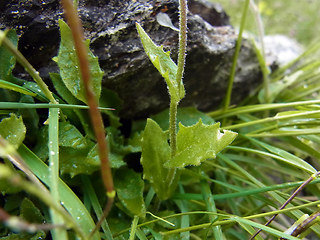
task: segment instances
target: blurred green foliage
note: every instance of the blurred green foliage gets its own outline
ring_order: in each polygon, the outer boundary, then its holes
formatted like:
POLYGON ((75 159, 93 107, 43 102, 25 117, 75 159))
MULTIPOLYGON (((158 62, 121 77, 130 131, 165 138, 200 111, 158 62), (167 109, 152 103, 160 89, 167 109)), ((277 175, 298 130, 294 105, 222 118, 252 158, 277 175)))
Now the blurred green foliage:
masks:
MULTIPOLYGON (((320 31, 320 13, 319 15, 320 4, 319 0, 275 0, 254 0, 255 4, 258 6, 264 25, 265 34, 284 34, 295 39, 306 46, 317 39, 320 31)), ((236 27, 240 26, 240 21, 244 0, 210 0, 213 2, 217 2, 221 4, 230 17, 232 25, 236 27)), ((253 15, 251 10, 247 17, 246 30, 257 34, 257 29, 253 15)))

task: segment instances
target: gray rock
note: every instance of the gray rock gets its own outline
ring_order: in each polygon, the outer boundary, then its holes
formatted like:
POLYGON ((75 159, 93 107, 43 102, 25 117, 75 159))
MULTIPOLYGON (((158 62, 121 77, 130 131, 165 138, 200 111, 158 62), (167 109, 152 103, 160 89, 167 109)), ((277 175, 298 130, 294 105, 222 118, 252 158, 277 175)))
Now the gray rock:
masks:
POLYGON ((302 54, 304 50, 302 46, 296 41, 295 40, 284 35, 277 34, 275 35, 268 35, 264 37, 264 42, 266 57, 266 63, 273 68, 284 66, 302 54))
MULTIPOLYGON (((105 73, 103 81, 104 86, 116 92, 124 102, 121 114, 122 118, 141 118, 160 111, 169 106, 169 99, 164 81, 154 68, 144 52, 135 28, 135 22, 139 22, 154 41, 158 44, 164 45, 165 49, 170 51, 173 59, 177 59, 178 33, 169 28, 161 26, 156 20, 156 14, 160 11, 165 11, 169 16, 174 26, 178 28, 178 0, 132 0, 128 1, 116 0, 80 0, 79 11, 85 30, 85 37, 91 39, 91 49, 99 57, 100 65, 105 73)), ((212 110, 219 105, 224 97, 228 81, 237 36, 229 23, 228 17, 219 5, 202 0, 189 0, 188 27, 189 31, 188 36, 187 59, 184 81, 187 95, 181 102, 181 106, 188 106, 192 105, 204 111, 212 110)), ((20 35, 19 45, 21 51, 46 79, 49 71, 57 71, 56 65, 50 59, 57 54, 59 39, 59 31, 57 23, 57 19, 62 17, 62 11, 57 0, 31 0, 27 1, 9 0, 0 2, 0 28, 10 27, 16 29, 20 35)), ((238 61, 237 72, 234 85, 232 102, 237 103, 249 94, 261 81, 261 72, 253 49, 249 42, 244 41, 238 61)))

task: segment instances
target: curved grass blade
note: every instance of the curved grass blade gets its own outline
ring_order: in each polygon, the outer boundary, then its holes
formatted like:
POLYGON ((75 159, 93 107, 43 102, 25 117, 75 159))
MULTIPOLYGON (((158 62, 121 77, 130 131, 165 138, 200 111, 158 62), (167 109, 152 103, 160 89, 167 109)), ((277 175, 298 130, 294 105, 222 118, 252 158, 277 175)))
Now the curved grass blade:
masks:
MULTIPOLYGON (((60 195, 61 204, 65 207, 74 219, 79 225, 86 235, 89 235, 92 230, 95 226, 91 216, 83 204, 70 188, 59 178, 58 187, 60 195)), ((18 150, 19 153, 23 158, 28 166, 35 175, 48 186, 49 182, 49 170, 47 165, 40 159, 30 150, 23 144, 18 150)), ((97 232, 92 239, 95 240, 100 240, 100 236, 97 232)))

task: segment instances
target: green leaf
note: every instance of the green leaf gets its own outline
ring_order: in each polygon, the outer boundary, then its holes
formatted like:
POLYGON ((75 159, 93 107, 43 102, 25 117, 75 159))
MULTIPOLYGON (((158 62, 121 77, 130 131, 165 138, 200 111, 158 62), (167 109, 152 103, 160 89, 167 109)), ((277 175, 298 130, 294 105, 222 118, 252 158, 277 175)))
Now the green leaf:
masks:
POLYGON ((292 165, 305 171, 307 171, 312 174, 317 172, 317 170, 304 160, 286 151, 274 146, 270 145, 266 143, 250 137, 248 137, 249 140, 256 145, 262 147, 268 151, 280 157, 280 158, 277 159, 292 165))
POLYGON ((164 78, 167 84, 170 96, 175 102, 179 102, 185 95, 184 85, 181 81, 179 90, 179 85, 176 81, 177 70, 177 66, 170 57, 170 52, 164 52, 163 46, 157 46, 150 38, 140 25, 136 22, 136 26, 142 43, 145 51, 149 58, 153 64, 164 78))
POLYGON ((142 137, 142 150, 141 163, 143 166, 143 177, 149 181, 157 194, 159 198, 163 200, 168 199, 175 189, 177 185, 178 178, 178 174, 176 174, 175 179, 171 182, 168 181, 167 178, 171 170, 164 167, 165 162, 169 161, 170 157, 170 148, 168 142, 168 137, 167 133, 163 131, 157 123, 151 119, 147 119, 147 123, 142 137))
POLYGON ((79 149, 79 148, 64 147, 60 147, 59 151, 60 157, 60 166, 61 174, 70 174, 72 178, 73 177, 79 174, 91 174, 95 171, 97 171, 100 167, 100 163, 99 159, 89 158, 87 156, 89 152, 94 145, 94 143, 90 142, 89 142, 87 146, 87 147, 79 149))
MULTIPOLYGON (((1 40, 0 42, 0 79, 9 80, 10 80, 12 73, 13 68, 15 67, 16 59, 11 53, 5 46, 1 45, 1 40)), ((9 30, 4 33, 6 33, 6 37, 12 42, 14 46, 17 46, 18 42, 18 37, 15 31, 13 30, 9 30)))
POLYGON ((38 208, 34 205, 32 201, 27 198, 24 198, 20 206, 20 216, 27 221, 31 223, 42 223, 46 220, 45 219, 38 208))
POLYGON ((67 147, 71 147, 77 149, 85 148, 87 145, 87 139, 84 137, 82 135, 78 129, 73 125, 67 122, 60 122, 59 125, 59 146, 67 147))
MULTIPOLYGON (((80 101, 72 95, 72 94, 68 89, 61 78, 60 74, 54 73, 50 73, 50 77, 55 88, 61 97, 69 104, 76 105, 80 105, 80 101)), ((94 136, 92 129, 89 124, 90 122, 89 116, 88 116, 87 112, 79 109, 73 109, 73 111, 76 115, 78 117, 77 121, 81 121, 80 122, 85 132, 90 136, 94 136)), ((75 119, 71 111, 71 113, 65 110, 68 110, 64 108, 63 112, 68 115, 68 118, 75 119)))
MULTIPOLYGON (((62 20, 60 18, 59 23, 61 36, 61 40, 59 52, 58 56, 54 59, 57 63, 60 70, 60 74, 64 83, 70 92, 78 99, 85 103, 86 103, 86 98, 84 90, 83 82, 81 81, 79 64, 74 45, 71 31, 67 24, 62 20)), ((89 49, 89 43, 87 40, 86 44, 88 49, 88 58, 90 66, 92 80, 91 82, 93 91, 98 99, 100 98, 101 88, 101 81, 103 76, 103 72, 99 66, 98 60, 89 49)))
MULTIPOLYGON (((123 136, 120 135, 120 131, 116 129, 113 127, 108 127, 107 130, 107 141, 109 145, 109 151, 110 149, 109 158, 111 168, 119 168, 127 164, 123 161, 124 156, 129 153, 134 152, 136 152, 134 148, 130 146, 125 146, 124 144, 124 140, 123 136)), ((100 162, 99 157, 97 146, 96 144, 90 151, 87 157, 95 160, 100 162)))
POLYGON ((136 215, 145 218, 146 210, 143 197, 144 182, 141 178, 141 174, 137 173, 130 169, 120 169, 115 172, 114 177, 114 182, 117 195, 124 207, 125 207, 133 214, 131 215, 136 215))
POLYGON ((14 113, 10 114, 10 117, 3 119, 0 123, 0 135, 4 138, 10 143, 17 149, 22 143, 25 137, 26 133, 26 128, 23 122, 22 117, 17 117, 14 113))
POLYGON ((180 123, 179 125, 180 129, 177 135, 177 151, 175 157, 169 161, 165 163, 165 166, 169 168, 179 168, 183 167, 187 165, 200 165, 202 161, 203 161, 209 158, 216 158, 216 154, 218 153, 231 143, 237 135, 237 133, 231 131, 225 130, 221 133, 220 126, 220 122, 212 125, 207 125, 203 124, 201 118, 198 123, 192 126, 186 127, 180 123))

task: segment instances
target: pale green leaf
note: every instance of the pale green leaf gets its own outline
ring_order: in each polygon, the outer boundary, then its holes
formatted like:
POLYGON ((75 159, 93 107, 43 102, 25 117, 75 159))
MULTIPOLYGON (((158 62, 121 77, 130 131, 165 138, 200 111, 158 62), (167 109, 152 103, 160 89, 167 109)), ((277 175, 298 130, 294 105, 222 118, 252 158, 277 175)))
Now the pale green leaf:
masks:
POLYGON ((10 117, 2 119, 0 123, 0 135, 16 148, 18 148, 22 143, 25 137, 26 133, 26 128, 23 122, 22 117, 17 117, 14 113, 10 114, 10 117))
POLYGON ((157 194, 159 198, 164 200, 170 197, 170 196, 175 189, 177 184, 178 176, 176 175, 175 179, 171 182, 167 182, 168 175, 172 170, 165 168, 164 167, 165 162, 169 161, 170 157, 170 148, 168 142, 168 138, 167 133, 163 131, 157 123, 151 119, 147 119, 147 123, 142 137, 142 151, 141 162, 143 167, 144 173, 143 177, 149 181, 157 194))
POLYGON ((266 143, 250 137, 248 139, 253 143, 264 148, 265 149, 279 157, 278 160, 282 161, 301 169, 310 173, 315 173, 317 172, 316 169, 304 160, 286 151, 274 146, 270 145, 266 143))
MULTIPOLYGON (((62 20, 60 18, 59 23, 61 36, 61 40, 59 52, 58 57, 54 58, 58 65, 60 70, 60 74, 64 83, 70 92, 78 99, 86 103, 86 98, 83 83, 81 79, 79 64, 74 45, 71 31, 67 24, 62 20)), ((98 100, 100 98, 101 88, 101 82, 103 75, 103 71, 100 69, 97 57, 95 57, 89 49, 89 43, 87 40, 86 44, 88 49, 88 59, 89 61, 92 80, 91 82, 93 90, 98 100)))
POLYGON ((150 38, 140 25, 136 22, 136 26, 142 43, 145 51, 149 58, 153 64, 164 78, 167 84, 170 96, 175 102, 179 102, 183 98, 185 94, 183 83, 178 84, 176 80, 177 70, 177 66, 170 57, 170 52, 164 52, 163 46, 157 46, 150 38), (178 88, 180 84, 180 89, 178 88))
POLYGON ((118 198, 122 204, 124 206, 130 211, 132 215, 136 215, 140 217, 145 217, 146 211, 143 196, 144 182, 141 178, 141 174, 137 173, 130 169, 120 169, 115 172, 114 177, 114 183, 118 198))
POLYGON ((199 122, 194 125, 187 127, 183 126, 180 122, 179 127, 179 131, 177 135, 177 151, 175 157, 169 161, 165 163, 165 166, 169 168, 183 167, 187 165, 200 165, 202 161, 203 161, 209 158, 216 158, 216 154, 218 153, 231 143, 237 135, 237 133, 231 131, 225 130, 220 130, 220 123, 216 123, 212 125, 203 124, 200 118, 199 122))

